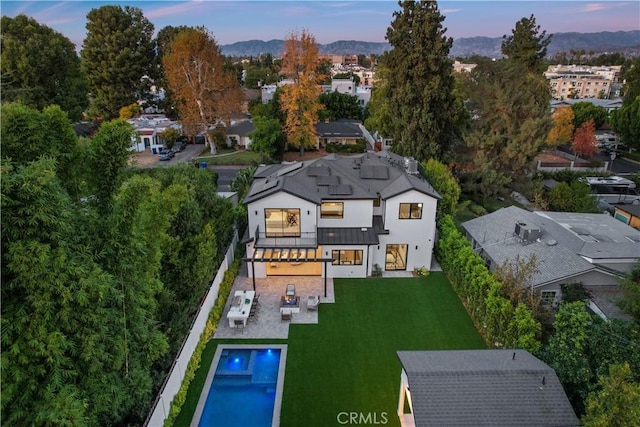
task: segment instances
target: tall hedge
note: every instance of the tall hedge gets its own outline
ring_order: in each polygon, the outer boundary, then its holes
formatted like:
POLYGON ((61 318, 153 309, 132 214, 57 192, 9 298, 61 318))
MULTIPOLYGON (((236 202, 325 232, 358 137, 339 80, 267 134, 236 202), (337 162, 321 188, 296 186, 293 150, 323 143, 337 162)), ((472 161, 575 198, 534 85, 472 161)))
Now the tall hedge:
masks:
POLYGON ((540 349, 541 324, 535 320, 531 311, 522 303, 514 305, 502 295, 501 289, 502 285, 491 274, 486 267, 483 260, 473 249, 470 243, 457 228, 451 216, 446 214, 438 223, 439 239, 436 248, 436 254, 442 267, 466 308, 476 326, 491 347, 502 348, 521 348, 533 353, 540 349))

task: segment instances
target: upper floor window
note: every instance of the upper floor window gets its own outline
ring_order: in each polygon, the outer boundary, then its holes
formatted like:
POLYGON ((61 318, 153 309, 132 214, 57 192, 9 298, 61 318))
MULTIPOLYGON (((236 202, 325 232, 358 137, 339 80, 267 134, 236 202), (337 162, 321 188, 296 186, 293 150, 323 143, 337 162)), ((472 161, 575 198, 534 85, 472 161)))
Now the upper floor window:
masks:
POLYGON ((265 209, 265 227, 266 237, 300 237, 300 209, 265 209))
POLYGON ((421 219, 422 215, 422 203, 400 203, 399 210, 399 219, 421 219))
POLYGON ((378 196, 378 198, 373 199, 373 206, 376 207, 380 207, 381 205, 381 200, 378 196))
POLYGON ((343 218, 344 210, 343 202, 322 202, 321 207, 321 218, 343 218))

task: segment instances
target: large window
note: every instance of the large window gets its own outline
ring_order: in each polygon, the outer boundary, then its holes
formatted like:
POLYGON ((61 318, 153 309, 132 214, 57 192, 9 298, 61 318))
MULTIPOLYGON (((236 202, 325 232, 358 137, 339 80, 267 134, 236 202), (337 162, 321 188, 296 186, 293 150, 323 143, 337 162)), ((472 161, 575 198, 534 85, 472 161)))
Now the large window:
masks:
POLYGON ((332 256, 333 260, 332 265, 362 265, 363 254, 363 250, 332 250, 332 256))
POLYGON ((404 244, 388 244, 386 247, 386 257, 385 268, 387 271, 396 270, 406 270, 407 253, 408 249, 408 245, 404 244))
POLYGON ((321 207, 321 218, 343 218, 344 209, 343 202, 322 202, 321 207))
POLYGON ((265 227, 266 237, 300 237, 300 209, 265 209, 265 227))
POLYGON ((399 219, 421 219, 422 215, 422 203, 400 203, 399 210, 399 219))

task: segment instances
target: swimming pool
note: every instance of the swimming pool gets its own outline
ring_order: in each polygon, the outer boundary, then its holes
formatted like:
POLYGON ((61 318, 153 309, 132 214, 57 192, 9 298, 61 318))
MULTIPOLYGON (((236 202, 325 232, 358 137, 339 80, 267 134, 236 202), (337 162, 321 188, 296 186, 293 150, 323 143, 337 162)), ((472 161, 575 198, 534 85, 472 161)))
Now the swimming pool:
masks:
POLYGON ((286 359, 286 346, 231 345, 221 344, 217 349, 192 422, 192 426, 234 427, 238 426, 251 427, 266 427, 279 425, 281 399, 284 376, 284 363, 286 359))

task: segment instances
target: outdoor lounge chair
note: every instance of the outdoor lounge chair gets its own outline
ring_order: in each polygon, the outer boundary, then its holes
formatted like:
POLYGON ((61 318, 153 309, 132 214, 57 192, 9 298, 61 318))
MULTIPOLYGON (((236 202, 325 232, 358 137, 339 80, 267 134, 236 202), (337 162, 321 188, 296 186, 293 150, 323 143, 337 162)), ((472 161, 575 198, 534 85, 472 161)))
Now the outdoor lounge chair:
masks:
POLYGON ((309 296, 307 302, 307 310, 312 311, 317 311, 320 300, 320 296, 316 296, 309 296))
POLYGON ((295 285, 293 284, 288 284, 286 288, 286 294, 284 294, 288 297, 295 297, 295 285))

